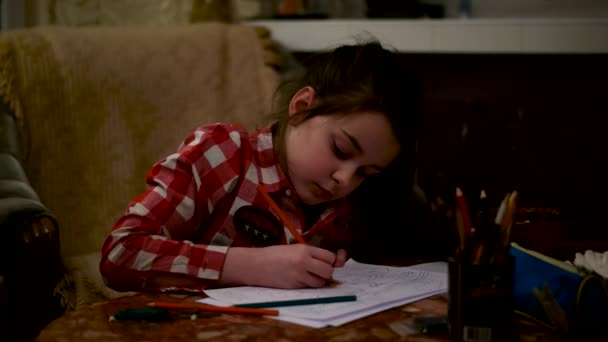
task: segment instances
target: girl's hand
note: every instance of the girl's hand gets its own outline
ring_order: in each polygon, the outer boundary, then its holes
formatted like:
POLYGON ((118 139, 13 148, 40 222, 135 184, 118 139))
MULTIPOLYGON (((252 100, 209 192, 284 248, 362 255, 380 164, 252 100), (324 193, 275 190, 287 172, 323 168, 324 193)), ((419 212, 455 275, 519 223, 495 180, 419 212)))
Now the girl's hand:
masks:
POLYGON ((260 248, 230 248, 227 253, 220 281, 221 284, 231 284, 261 286, 279 288, 291 288, 322 287, 331 279, 335 263, 344 264, 346 257, 345 251, 335 253, 321 248, 304 244, 293 244, 289 245, 279 245, 260 248))
POLYGON ((342 249, 339 249, 337 252, 336 256, 336 260, 334 263, 334 267, 343 267, 348 258, 346 250, 342 249))

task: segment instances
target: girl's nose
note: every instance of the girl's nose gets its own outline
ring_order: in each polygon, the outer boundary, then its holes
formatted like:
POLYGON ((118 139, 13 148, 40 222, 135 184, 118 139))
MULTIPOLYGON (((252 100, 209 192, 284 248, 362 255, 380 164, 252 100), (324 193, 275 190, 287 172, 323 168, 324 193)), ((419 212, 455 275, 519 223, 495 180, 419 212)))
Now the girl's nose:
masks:
POLYGON ((356 171, 356 167, 345 166, 339 168, 333 172, 332 177, 335 183, 335 188, 334 193, 337 192, 343 194, 348 194, 353 190, 359 185, 361 181, 357 175, 356 171))

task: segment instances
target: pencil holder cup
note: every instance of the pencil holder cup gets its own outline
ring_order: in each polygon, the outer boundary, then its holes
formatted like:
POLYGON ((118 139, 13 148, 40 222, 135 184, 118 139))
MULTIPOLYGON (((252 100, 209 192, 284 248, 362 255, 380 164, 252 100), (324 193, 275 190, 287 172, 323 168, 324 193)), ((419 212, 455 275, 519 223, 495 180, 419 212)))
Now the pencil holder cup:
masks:
POLYGON ((473 264, 449 259, 448 315, 450 340, 457 342, 465 341, 470 342, 503 341, 511 341, 510 335, 513 314, 512 299, 512 264, 509 259, 505 264, 473 264))

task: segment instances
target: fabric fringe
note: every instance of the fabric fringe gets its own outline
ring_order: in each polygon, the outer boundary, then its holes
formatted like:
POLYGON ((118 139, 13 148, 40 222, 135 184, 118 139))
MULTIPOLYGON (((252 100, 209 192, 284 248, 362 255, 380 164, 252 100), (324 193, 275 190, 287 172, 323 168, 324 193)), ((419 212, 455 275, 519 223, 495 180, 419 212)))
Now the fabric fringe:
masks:
POLYGON ((61 280, 55 285, 53 292, 53 296, 58 298, 61 307, 66 311, 70 311, 75 309, 77 305, 75 282, 73 278, 67 271, 68 270, 63 270, 63 276, 61 280))

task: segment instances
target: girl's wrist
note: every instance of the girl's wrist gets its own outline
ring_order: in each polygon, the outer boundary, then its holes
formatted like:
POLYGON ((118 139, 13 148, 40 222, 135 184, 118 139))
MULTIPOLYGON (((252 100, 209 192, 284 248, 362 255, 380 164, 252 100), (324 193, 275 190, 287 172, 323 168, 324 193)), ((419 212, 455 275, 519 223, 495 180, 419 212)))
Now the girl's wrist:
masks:
POLYGON ((256 264, 259 265, 256 248, 236 247, 232 247, 227 250, 223 268, 220 278, 220 282, 225 285, 255 285, 260 282, 256 278, 260 275, 256 270, 256 264), (253 260, 257 260, 254 264, 253 260))

